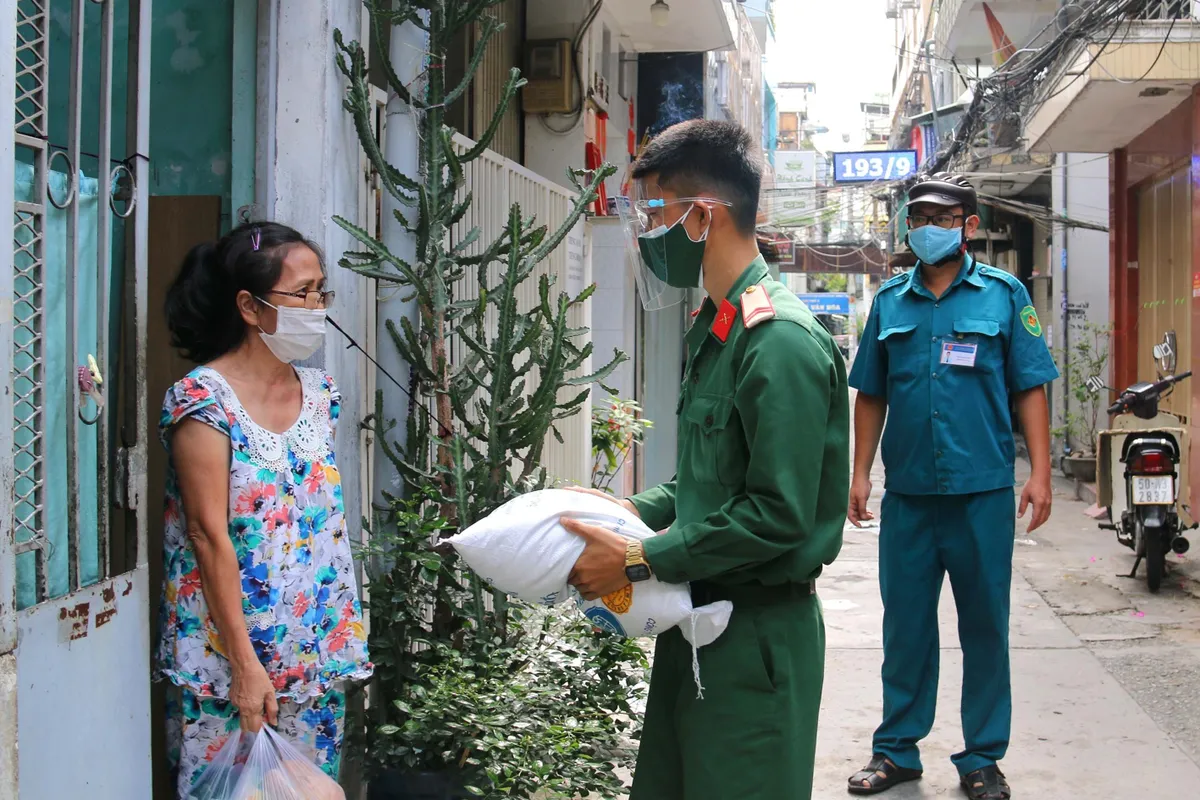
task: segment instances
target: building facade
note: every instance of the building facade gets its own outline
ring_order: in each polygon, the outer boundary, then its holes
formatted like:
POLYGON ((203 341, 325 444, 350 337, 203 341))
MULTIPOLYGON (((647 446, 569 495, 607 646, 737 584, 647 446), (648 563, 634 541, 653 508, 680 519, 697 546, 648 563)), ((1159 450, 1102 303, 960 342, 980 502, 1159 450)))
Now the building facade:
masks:
MULTIPOLYGON (((393 467, 361 424, 382 391, 384 415, 403 422, 410 400, 390 379, 407 386, 408 367, 388 342, 386 323, 416 313, 403 293, 335 265, 353 242, 332 217, 342 216, 384 240, 394 253, 411 255, 414 247, 363 156, 353 122, 343 108, 346 81, 337 67, 334 31, 372 47, 362 4, 333 0, 132 0, 128 3, 22 0, 8 5, 0 83, 17 101, 2 105, 0 151, 1 210, 14 221, 14 247, 0 252, 0 294, 12 323, 0 326, 0 364, 15 388, 0 396, 0 699, 11 711, 0 720, 0 797, 27 800, 66 797, 169 797, 162 732, 163 692, 150 684, 149 665, 161 579, 165 455, 156 434, 164 391, 191 368, 171 349, 162 310, 164 294, 187 250, 244 220, 275 219, 306 233, 323 249, 337 303, 330 314, 387 372, 386 378, 333 327, 323 349, 307 363, 330 370, 344 395, 337 453, 348 520, 358 520, 395 485, 393 467), (77 376, 94 359, 105 406, 100 412, 77 376)), ((587 165, 606 134, 596 107, 565 144, 528 134, 539 122, 515 103, 490 150, 468 167, 482 240, 491 241, 511 201, 553 227, 574 200, 563 172, 587 165)), ((629 120, 637 81, 631 63, 643 30, 675 42, 731 42, 724 5, 714 0, 707 30, 678 14, 674 28, 652 26, 647 4, 607 3, 618 15, 591 31, 585 55, 589 93, 605 97, 612 120, 629 120)), ((548 19, 565 4, 507 1, 493 10, 507 26, 486 56, 471 93, 447 112, 465 149, 491 111, 507 70, 526 63, 526 13, 548 19)), ((417 173, 419 148, 413 117, 388 88, 383 71, 372 70, 377 137, 391 164, 412 175, 417 173)), ((560 480, 586 482, 591 468, 590 420, 585 413, 562 423, 564 443, 548 442, 545 465, 560 480)), ((584 225, 550 256, 545 268, 565 290, 580 290, 592 280, 590 226, 584 225)), ((381 38, 402 81, 416 81, 428 70, 424 31, 404 24, 381 38)), ((607 127, 608 151, 626 162, 628 122, 607 127)), ((562 19, 569 41, 588 11, 580 2, 577 15, 562 19)), ((449 70, 464 70, 473 45, 467 36, 449 70)), ((589 307, 570 320, 573 326, 591 322, 589 307)))
MULTIPOLYGON (((0 70, 0 83, 16 98, 0 144, 4 213, 14 220, 14 247, 0 255, 0 288, 13 324, 3 326, 3 366, 16 387, 0 406, 0 489, 5 513, 0 516, 0 689, 8 709, 0 736, 0 797, 38 798, 86 796, 150 797, 162 757, 161 693, 151 690, 149 665, 161 570, 164 455, 157 438, 158 410, 167 387, 190 368, 170 348, 162 310, 165 291, 187 249, 245 219, 279 219, 307 233, 330 255, 346 250, 351 242, 329 219, 335 212, 368 223, 367 185, 352 124, 340 108, 343 86, 333 61, 332 29, 360 38, 362 21, 356 4, 173 0, 92 3, 23 0, 7 6, 8 56, 0 70), (90 361, 102 409, 76 376, 90 361)), ((313 360, 329 369, 345 389, 345 430, 356 430, 367 408, 367 363, 364 355, 333 342, 313 360)), ((328 276, 342 323, 360 341, 369 341, 375 291, 371 282, 335 267, 328 276)), ((359 518, 366 499, 364 441, 350 434, 337 442, 348 518, 359 518)))
MULTIPOLYGON (((1150 3, 1140 14, 1119 24, 1121 47, 1106 47, 1103 39, 1064 51, 1047 83, 1045 98, 1035 105, 1025 119, 1025 135, 1033 148, 1045 151, 1077 151, 1107 156, 1107 192, 1109 225, 1107 261, 1107 320, 1111 326, 1110 385, 1119 389, 1138 380, 1155 380, 1158 372, 1153 349, 1169 333, 1174 332, 1179 370, 1194 368, 1195 303, 1200 301, 1200 248, 1192 234, 1196 212, 1197 157, 1200 153, 1198 87, 1200 76, 1197 12, 1191 3, 1150 3)), ((1194 385, 1185 384, 1162 404, 1197 434, 1195 409, 1200 393, 1194 385)), ((1197 460, 1192 458, 1189 484, 1193 492, 1200 483, 1197 460)), ((1064 264, 1069 275, 1076 261, 1072 254, 1064 264)))
MULTIPOLYGON (((647 140, 670 125, 690 119, 717 118, 740 122, 761 140, 764 132, 761 27, 754 24, 756 9, 732 0, 702 0, 686 5, 675 2, 660 26, 651 15, 649 2, 594 3, 588 0, 526 0, 525 35, 527 43, 578 37, 579 60, 592 83, 585 86, 585 112, 579 121, 572 115, 536 113, 524 108, 525 149, 523 165, 550 180, 562 180, 566 170, 589 156, 618 166, 618 174, 606 184, 606 199, 588 219, 585 237, 590 274, 597 287, 592 306, 604 312, 590 315, 596 357, 606 357, 617 349, 631 356, 606 382, 624 398, 637 400, 654 426, 646 435, 645 443, 618 476, 614 489, 625 493, 670 479, 675 472, 677 399, 684 361, 683 335, 690 320, 685 304, 650 313, 641 309, 630 267, 630 255, 614 202, 624 190, 629 166, 647 140), (590 11, 598 5, 598 13, 589 21, 590 11)), ((596 392, 593 404, 607 400, 596 392)))

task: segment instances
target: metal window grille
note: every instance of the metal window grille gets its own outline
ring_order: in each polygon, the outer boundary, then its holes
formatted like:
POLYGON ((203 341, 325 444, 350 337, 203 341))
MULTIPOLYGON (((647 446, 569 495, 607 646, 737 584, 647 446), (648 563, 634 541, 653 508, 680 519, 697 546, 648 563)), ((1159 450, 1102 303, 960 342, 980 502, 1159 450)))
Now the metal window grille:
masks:
MULTIPOLYGON (((18 557, 30 552, 37 600, 47 596, 46 552, 48 543, 44 523, 45 460, 44 445, 44 327, 43 304, 45 272, 44 223, 46 210, 45 181, 34 180, 37 193, 31 202, 17 202, 14 207, 13 386, 14 470, 13 506, 14 550, 18 557)), ((44 176, 48 167, 47 138, 49 0, 18 0, 16 11, 16 86, 15 145, 31 152, 36 176, 44 176)))
MULTIPOLYGON (((146 257, 145 159, 133 164, 112 162, 114 17, 114 0, 71 0, 69 93, 65 108, 50 108, 51 0, 16 0, 14 13, 16 26, 14 142, 19 161, 32 165, 32 191, 14 202, 12 323, 13 445, 14 482, 11 501, 18 576, 32 574, 32 603, 51 598, 49 564, 53 551, 46 501, 53 491, 64 493, 64 486, 48 486, 47 399, 65 398, 65 430, 53 432, 65 437, 66 594, 109 576, 109 512, 113 505, 109 480, 110 450, 107 419, 93 406, 87 418, 76 412, 82 394, 77 359, 81 339, 77 324, 78 303, 95 303, 95 361, 101 376, 110 379, 109 311, 114 218, 128 219, 131 287, 134 303, 128 319, 135 320, 129 369, 136 371, 131 398, 137 403, 139 419, 144 416, 144 331, 144 268, 146 257), (84 70, 96 68, 83 60, 88 4, 98 6, 98 23, 86 31, 99 56, 98 120, 94 130, 97 166, 95 296, 77 296, 81 241, 80 216, 84 70), (91 425, 97 452, 94 496, 80 498, 79 425, 91 425), (95 543, 96 576, 85 575, 80 563, 81 501, 96 504, 95 543), (65 259, 48 271, 50 231, 47 221, 52 206, 66 214, 65 259), (65 327, 65 368, 50 375, 47 336, 50 326, 65 327), (64 319, 48 318, 48 281, 64 281, 64 319), (67 119, 66 147, 50 143, 50 116, 65 111, 67 119), (52 191, 48 177, 56 170, 67 175, 65 192, 52 191)), ((130 150, 144 153, 147 146, 149 5, 130 1, 130 150)), ((127 509, 142 472, 128 469, 127 458, 141 464, 144 443, 120 451, 119 472, 128 482, 115 495, 127 509)), ((136 563, 144 557, 144 521, 138 523, 136 563)), ((106 396, 107 382, 97 386, 106 396)))

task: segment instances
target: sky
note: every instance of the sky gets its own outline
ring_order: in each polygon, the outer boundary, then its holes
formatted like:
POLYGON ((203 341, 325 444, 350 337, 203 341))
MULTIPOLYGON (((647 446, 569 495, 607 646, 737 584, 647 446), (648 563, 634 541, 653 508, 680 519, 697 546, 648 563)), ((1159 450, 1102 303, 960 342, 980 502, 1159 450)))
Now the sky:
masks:
POLYGON ((776 40, 767 53, 767 75, 772 85, 785 81, 808 81, 816 83, 816 93, 809 106, 812 122, 829 127, 830 133, 814 136, 814 143, 822 150, 845 150, 863 143, 863 119, 858 103, 872 100, 876 93, 891 94, 891 80, 897 57, 894 41, 894 21, 885 17, 886 0, 775 0, 776 40), (842 142, 841 133, 851 134, 850 143, 842 142))

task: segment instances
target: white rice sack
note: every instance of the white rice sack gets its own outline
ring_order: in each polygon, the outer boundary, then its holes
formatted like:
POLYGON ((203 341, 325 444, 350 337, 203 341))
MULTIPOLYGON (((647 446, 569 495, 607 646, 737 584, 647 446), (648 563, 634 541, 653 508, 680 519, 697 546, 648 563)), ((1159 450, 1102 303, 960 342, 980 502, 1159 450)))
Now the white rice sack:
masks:
POLYGON ((468 566, 496 589, 530 602, 553 606, 574 595, 584 613, 595 626, 625 637, 653 636, 678 625, 686 639, 698 648, 716 640, 727 626, 733 605, 722 600, 693 610, 688 586, 662 583, 655 578, 633 584, 609 596, 593 601, 584 601, 568 585, 569 576, 586 543, 559 524, 564 516, 606 528, 630 539, 647 539, 656 535, 640 519, 625 512, 621 506, 603 498, 572 491, 553 489, 525 494, 500 507, 495 512, 448 540, 468 566))

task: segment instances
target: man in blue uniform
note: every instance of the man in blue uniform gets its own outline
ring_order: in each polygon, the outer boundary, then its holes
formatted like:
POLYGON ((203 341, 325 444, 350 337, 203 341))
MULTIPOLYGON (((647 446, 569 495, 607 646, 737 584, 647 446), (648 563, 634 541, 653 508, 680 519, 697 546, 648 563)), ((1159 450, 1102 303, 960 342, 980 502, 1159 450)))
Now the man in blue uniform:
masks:
POLYGON ((961 719, 966 748, 952 757, 971 800, 1003 800, 1012 794, 997 764, 1004 756, 1010 736, 1011 702, 1008 643, 1010 582, 1015 529, 1014 448, 1010 403, 1016 406, 1032 463, 1032 476, 1021 493, 1020 516, 1032 505, 1031 532, 1049 518, 1051 503, 1049 426, 1045 385, 1058 375, 1027 291, 1019 280, 1004 271, 978 263, 967 251, 967 241, 979 225, 976 190, 962 177, 940 173, 916 183, 908 195, 908 243, 919 260, 918 267, 883 284, 874 302, 848 382, 858 391, 854 412, 855 448, 848 518, 856 524, 873 517, 866 507, 872 488, 869 475, 881 434, 886 481, 879 541, 880 585, 884 609, 883 720, 875 733, 871 762, 848 780, 850 793, 873 794, 922 775, 918 744, 933 728, 939 666, 938 600, 945 575, 948 571, 958 612, 963 664, 961 719))

